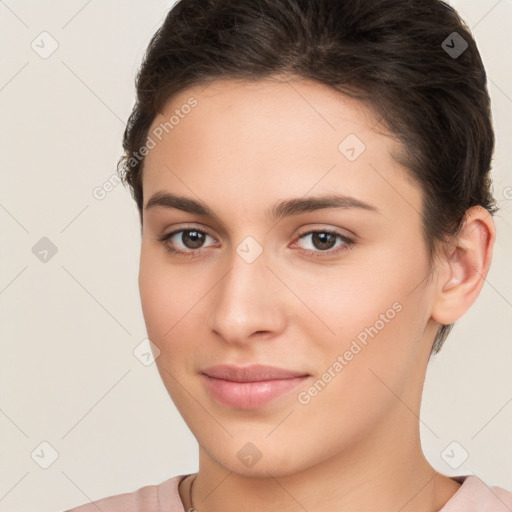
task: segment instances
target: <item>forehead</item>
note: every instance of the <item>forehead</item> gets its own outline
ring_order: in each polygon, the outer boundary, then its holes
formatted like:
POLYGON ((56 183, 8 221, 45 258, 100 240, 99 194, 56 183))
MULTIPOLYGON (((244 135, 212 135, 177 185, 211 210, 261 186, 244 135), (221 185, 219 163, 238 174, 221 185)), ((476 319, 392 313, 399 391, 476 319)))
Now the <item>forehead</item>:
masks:
POLYGON ((155 192, 165 189, 203 196, 215 190, 221 202, 234 195, 253 204, 259 203, 273 191, 278 196, 304 196, 310 189, 320 193, 335 191, 367 198, 380 194, 389 199, 398 193, 410 196, 408 201, 421 201, 416 184, 411 181, 406 170, 393 159, 392 152, 400 146, 379 122, 379 115, 358 101, 315 81, 269 79, 250 82, 243 80, 222 80, 190 87, 170 99, 153 122, 148 134, 156 143, 145 158, 143 177, 144 200, 155 192))
MULTIPOLYGON (((190 113, 190 117, 198 112, 211 125, 215 122, 218 127, 225 127, 228 123, 232 129, 230 135, 239 127, 251 128, 247 124, 252 123, 252 135, 256 136, 257 129, 265 127, 265 132, 259 133, 259 138, 269 132, 269 123, 275 122, 277 128, 285 127, 286 131, 281 137, 298 136, 310 137, 310 132, 319 130, 323 133, 343 132, 349 125, 361 135, 370 129, 391 136, 378 121, 380 117, 368 106, 359 101, 341 93, 326 85, 312 80, 274 77, 255 81, 249 81, 240 79, 218 80, 205 84, 198 84, 182 91, 168 100, 161 112, 154 120, 152 128, 166 122, 173 114, 182 110, 189 110, 186 106, 193 98, 196 104, 190 113), (305 125, 297 124, 295 116, 308 121, 305 125)), ((225 135, 225 130, 218 135, 225 135)), ((185 120, 187 114, 180 119, 185 120)))

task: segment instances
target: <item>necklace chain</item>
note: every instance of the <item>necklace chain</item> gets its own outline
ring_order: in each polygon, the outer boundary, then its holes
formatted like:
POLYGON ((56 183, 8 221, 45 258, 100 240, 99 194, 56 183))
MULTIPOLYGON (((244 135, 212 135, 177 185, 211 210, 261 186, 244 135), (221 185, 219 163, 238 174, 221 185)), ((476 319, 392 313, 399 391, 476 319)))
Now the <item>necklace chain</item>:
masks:
POLYGON ((197 512, 193 504, 192 497, 192 487, 195 481, 197 475, 194 475, 194 477, 189 488, 189 500, 191 507, 187 512, 197 512))

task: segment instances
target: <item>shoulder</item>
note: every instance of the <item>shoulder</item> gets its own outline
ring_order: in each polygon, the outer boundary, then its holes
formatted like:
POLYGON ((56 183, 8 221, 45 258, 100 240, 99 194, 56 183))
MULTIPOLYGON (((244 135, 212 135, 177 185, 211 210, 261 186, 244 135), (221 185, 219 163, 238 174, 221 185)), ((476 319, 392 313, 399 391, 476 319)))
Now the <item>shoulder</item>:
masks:
POLYGON ((482 480, 474 475, 469 475, 453 478, 457 481, 462 483, 461 487, 445 505, 440 512, 510 512, 512 509, 512 492, 497 486, 488 485, 482 480))
POLYGON ((189 475, 178 475, 167 480, 157 485, 150 485, 142 487, 135 491, 108 497, 81 505, 64 512, 98 512, 99 509, 103 512, 184 512, 183 506, 179 495, 178 488, 180 481, 189 475))

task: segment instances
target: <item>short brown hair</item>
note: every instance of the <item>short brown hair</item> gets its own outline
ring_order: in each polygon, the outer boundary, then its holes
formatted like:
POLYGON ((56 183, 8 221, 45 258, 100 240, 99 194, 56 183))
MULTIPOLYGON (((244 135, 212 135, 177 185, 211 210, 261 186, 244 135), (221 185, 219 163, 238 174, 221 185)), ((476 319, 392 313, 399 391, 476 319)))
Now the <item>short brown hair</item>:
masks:
MULTIPOLYGON (((460 231, 466 210, 475 205, 481 205, 492 215, 498 210, 491 191, 490 166, 495 144, 485 70, 475 42, 466 24, 450 6, 439 0, 178 0, 150 42, 136 80, 137 100, 127 124, 123 139, 124 155, 117 165, 124 183, 129 185, 143 223, 142 159, 139 151, 145 145, 150 126, 169 98, 191 86, 221 79, 243 79, 249 81, 284 75, 296 76, 326 84, 343 93, 359 99, 370 105, 390 132, 400 141, 405 151, 398 158, 408 169, 425 194, 422 212, 423 232, 431 263, 441 242, 460 231)), ((438 352, 451 329, 452 324, 440 326, 431 353, 438 352)))

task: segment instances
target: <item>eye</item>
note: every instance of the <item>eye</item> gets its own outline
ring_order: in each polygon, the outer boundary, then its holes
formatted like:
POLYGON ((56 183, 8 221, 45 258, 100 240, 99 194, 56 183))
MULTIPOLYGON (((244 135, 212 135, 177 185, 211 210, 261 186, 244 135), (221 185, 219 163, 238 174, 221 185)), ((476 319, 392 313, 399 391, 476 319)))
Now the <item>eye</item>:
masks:
MULTIPOLYGON (((298 241, 310 239, 305 245, 310 247, 302 247, 308 254, 315 257, 330 256, 337 254, 350 248, 355 243, 352 239, 336 231, 324 229, 310 231, 299 235, 298 241)), ((183 228, 164 235, 158 239, 164 246, 167 251, 176 255, 190 257, 197 256, 205 246, 205 242, 207 238, 214 240, 206 231, 196 228, 183 228)))
POLYGON ((168 252, 186 256, 194 256, 203 245, 207 237, 208 238, 212 238, 205 231, 195 228, 191 228, 187 229, 176 230, 168 234, 163 235, 159 240, 164 246, 168 252))
POLYGON ((310 240, 306 245, 310 247, 304 247, 308 253, 314 256, 332 255, 348 249, 353 245, 354 241, 339 232, 330 230, 313 230, 300 235, 298 240, 310 240), (337 245, 336 245, 337 241, 341 242, 337 245))

